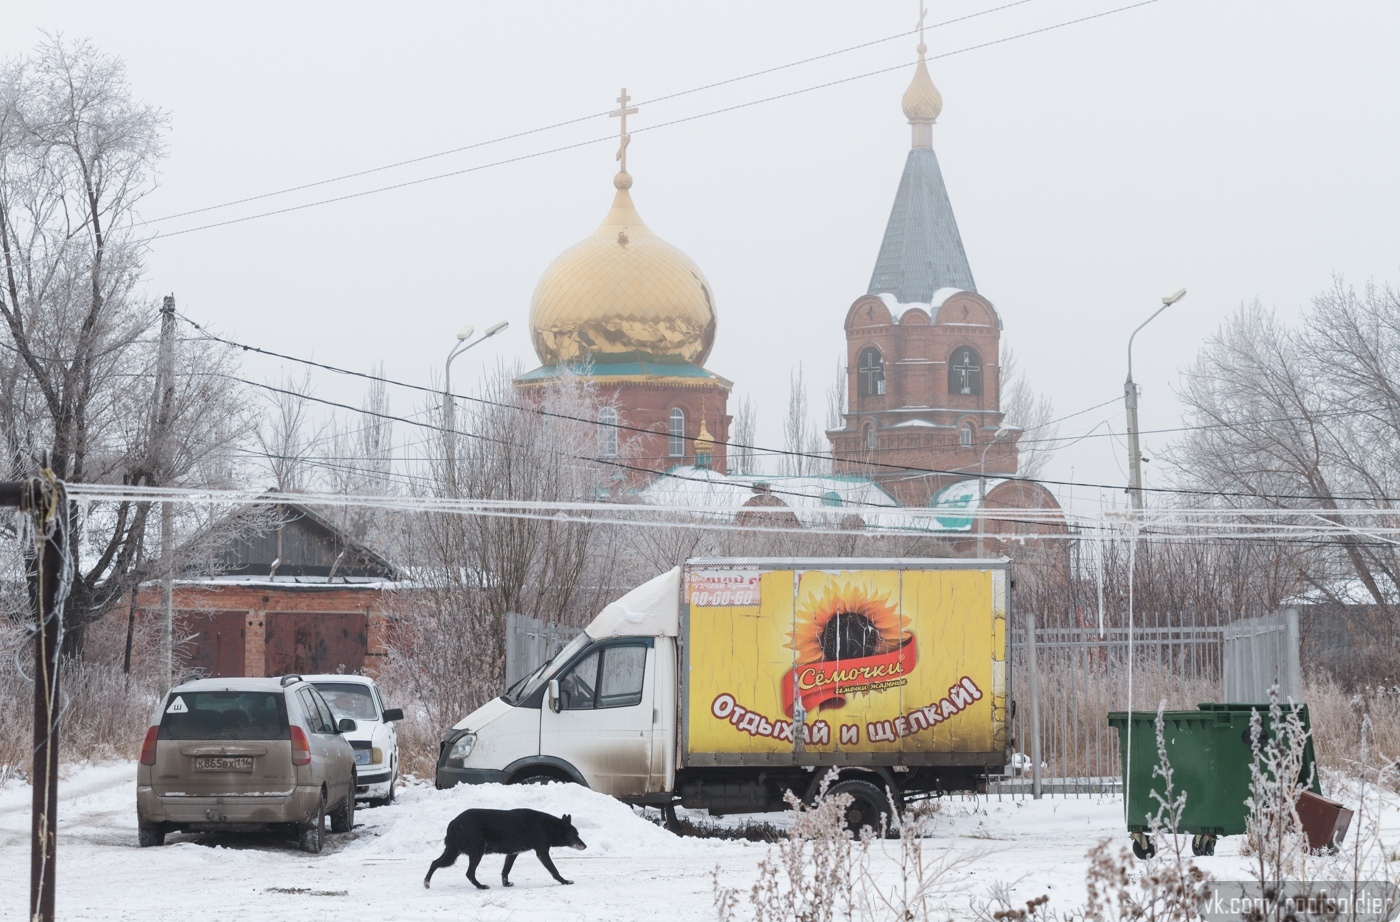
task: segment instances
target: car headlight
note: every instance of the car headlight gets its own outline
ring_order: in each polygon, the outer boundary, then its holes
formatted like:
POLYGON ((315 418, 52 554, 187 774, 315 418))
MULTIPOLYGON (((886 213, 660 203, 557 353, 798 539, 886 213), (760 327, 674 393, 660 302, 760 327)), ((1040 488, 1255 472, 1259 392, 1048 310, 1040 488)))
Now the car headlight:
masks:
POLYGON ((472 751, 477 739, 476 733, 465 732, 453 742, 447 756, 447 765, 454 767, 461 767, 472 751))
POLYGON ((373 747, 371 750, 371 760, 372 764, 379 764, 383 762, 384 758, 382 749, 378 747, 373 747))

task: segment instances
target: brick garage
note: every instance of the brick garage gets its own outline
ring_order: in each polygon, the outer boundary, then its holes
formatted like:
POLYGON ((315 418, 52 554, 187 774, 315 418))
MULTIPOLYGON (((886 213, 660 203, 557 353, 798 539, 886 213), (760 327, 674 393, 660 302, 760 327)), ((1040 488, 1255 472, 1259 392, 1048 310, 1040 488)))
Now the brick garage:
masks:
MULTIPOLYGON (((400 585, 397 567, 313 511, 290 502, 268 503, 267 528, 240 537, 213 560, 206 576, 176 580, 171 590, 178 663, 187 671, 214 676, 253 676, 344 672, 377 675, 386 649, 388 601, 400 585)), ((160 619, 162 610, 160 583, 144 583, 137 596, 137 616, 142 619, 160 619)))

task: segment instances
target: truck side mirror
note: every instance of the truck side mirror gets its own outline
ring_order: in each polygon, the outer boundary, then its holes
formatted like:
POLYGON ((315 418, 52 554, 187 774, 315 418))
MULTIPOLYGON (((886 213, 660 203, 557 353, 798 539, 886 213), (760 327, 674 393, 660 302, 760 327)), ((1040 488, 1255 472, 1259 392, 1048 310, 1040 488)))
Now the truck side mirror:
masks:
POLYGON ((383 710, 382 719, 387 722, 403 720, 404 716, 402 709, 396 708, 391 708, 383 710))
POLYGON ((354 719, 348 718, 341 718, 337 725, 337 732, 343 734, 357 731, 357 723, 354 719))
POLYGON ((560 689, 558 679, 550 679, 547 686, 548 703, 552 711, 556 713, 560 712, 560 689))

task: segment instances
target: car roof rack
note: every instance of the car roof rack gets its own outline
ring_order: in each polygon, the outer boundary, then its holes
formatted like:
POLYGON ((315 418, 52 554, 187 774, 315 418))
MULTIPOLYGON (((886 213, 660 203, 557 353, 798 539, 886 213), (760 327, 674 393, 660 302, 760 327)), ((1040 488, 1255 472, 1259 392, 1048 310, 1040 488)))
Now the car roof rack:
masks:
POLYGON ((289 685, 304 681, 303 677, 299 674, 293 674, 287 674, 281 677, 280 682, 281 686, 285 688, 289 685))

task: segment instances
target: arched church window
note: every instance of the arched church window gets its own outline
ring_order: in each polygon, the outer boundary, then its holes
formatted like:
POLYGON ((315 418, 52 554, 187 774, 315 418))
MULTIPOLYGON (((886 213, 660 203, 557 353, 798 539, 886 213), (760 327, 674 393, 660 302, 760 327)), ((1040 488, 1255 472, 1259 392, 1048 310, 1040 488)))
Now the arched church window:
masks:
POLYGON ((885 394, 885 379, 882 356, 876 348, 867 348, 860 353, 858 366, 859 393, 863 396, 879 396, 885 394))
POLYGON ((962 425, 960 429, 960 445, 963 447, 972 447, 975 433, 973 423, 967 422, 962 425))
POLYGON ((685 457, 685 413, 682 408, 676 407, 671 410, 669 418, 669 456, 674 457, 685 457))
POLYGON ((612 407, 604 407, 599 410, 598 416, 599 430, 598 434, 600 455, 605 458, 615 458, 618 454, 618 414, 616 409, 612 407))
POLYGON ((955 350, 949 366, 949 393, 956 395, 981 395, 981 366, 979 354, 970 347, 960 347, 955 350))
POLYGON ((874 450, 876 446, 876 438, 875 429, 872 424, 867 423, 863 428, 864 440, 865 446, 867 450, 874 450))

